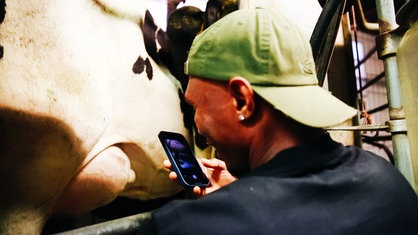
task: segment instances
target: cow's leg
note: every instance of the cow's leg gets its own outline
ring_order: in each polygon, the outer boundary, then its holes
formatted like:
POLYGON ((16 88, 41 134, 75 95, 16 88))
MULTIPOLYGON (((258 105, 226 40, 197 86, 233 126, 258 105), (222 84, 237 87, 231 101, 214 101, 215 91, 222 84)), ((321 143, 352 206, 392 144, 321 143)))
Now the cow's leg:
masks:
POLYGON ((127 185, 134 182, 135 178, 135 173, 131 168, 130 160, 124 152, 118 147, 114 146, 110 146, 95 157, 83 168, 65 189, 54 209, 53 215, 59 217, 76 217, 91 210, 108 203, 114 199, 124 190, 127 185))

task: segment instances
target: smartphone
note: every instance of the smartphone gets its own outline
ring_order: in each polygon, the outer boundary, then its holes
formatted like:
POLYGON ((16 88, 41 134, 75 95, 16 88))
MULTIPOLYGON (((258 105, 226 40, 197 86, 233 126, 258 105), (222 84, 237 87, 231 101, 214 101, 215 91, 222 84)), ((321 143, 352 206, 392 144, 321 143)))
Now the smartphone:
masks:
POLYGON ((165 131, 161 131, 158 136, 167 155, 172 165, 173 170, 177 173, 178 179, 179 181, 185 188, 190 189, 195 186, 204 187, 210 184, 209 180, 203 172, 195 156, 183 135, 179 133, 169 132, 165 131))

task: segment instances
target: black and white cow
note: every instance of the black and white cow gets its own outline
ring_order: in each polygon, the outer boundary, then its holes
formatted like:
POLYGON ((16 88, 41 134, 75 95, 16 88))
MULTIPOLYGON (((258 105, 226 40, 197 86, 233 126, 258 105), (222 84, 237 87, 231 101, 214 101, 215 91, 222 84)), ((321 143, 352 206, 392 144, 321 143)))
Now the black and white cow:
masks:
POLYGON ((190 135, 184 124, 179 94, 180 84, 165 67, 157 65, 145 50, 142 27, 147 1, 80 0, 2 1, 1 10, 6 10, 0 26, 0 43, 3 51, 0 63, 0 233, 20 234, 41 231, 43 225, 50 215, 67 216, 76 216, 111 201, 118 195, 143 200, 169 196, 179 192, 180 187, 168 180, 166 171, 161 164, 165 156, 157 139, 159 130, 170 130, 190 135))
POLYGON ((190 122, 190 116, 185 116, 181 94, 187 84, 187 78, 182 72, 183 63, 187 55, 185 51, 198 31, 231 10, 224 6, 232 0, 212 0, 205 14, 193 7, 175 9, 181 0, 168 1, 170 19, 166 31, 158 32, 158 27, 153 26, 152 15, 146 15, 147 0, 26 0, 22 1, 0 0, 0 234, 16 234, 39 233, 50 216, 76 216, 108 203, 118 196, 144 200, 166 197, 173 195, 182 189, 167 179, 167 170, 161 166, 165 156, 156 136, 160 130, 181 132, 191 141, 190 122), (192 17, 198 24, 186 25, 178 22, 192 17))

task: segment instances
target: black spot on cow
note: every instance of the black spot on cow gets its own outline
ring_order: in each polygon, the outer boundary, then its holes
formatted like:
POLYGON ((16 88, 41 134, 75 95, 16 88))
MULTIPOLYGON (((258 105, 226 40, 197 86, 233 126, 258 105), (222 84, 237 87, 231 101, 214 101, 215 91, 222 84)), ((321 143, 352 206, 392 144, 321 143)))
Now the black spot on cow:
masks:
MULTIPOLYGON (((187 59, 188 52, 193 41, 196 35, 227 14, 238 9, 239 0, 208 0, 205 12, 196 7, 187 6, 177 9, 177 5, 183 0, 177 0, 173 1, 167 1, 168 5, 167 30, 166 32, 157 26, 151 14, 147 9, 143 23, 140 27, 143 33, 145 47, 148 54, 158 65, 165 66, 176 79, 180 81, 182 88, 179 93, 185 126, 188 130, 196 129, 193 119, 194 114, 193 108, 184 101, 184 96, 183 91, 187 89, 188 77, 184 72, 184 63, 187 59)), ((133 67, 134 73, 142 73, 146 68, 148 77, 151 81, 152 75, 152 67, 148 64, 150 62, 139 57, 133 67), (148 69, 151 69, 149 74, 148 69)), ((196 145, 203 150, 207 145, 204 137, 197 134, 195 138, 196 145)))
POLYGON ((2 23, 5 17, 6 11, 6 4, 5 0, 0 0, 0 23, 2 23))
MULTIPOLYGON (((2 23, 5 17, 6 11, 6 4, 5 0, 0 0, 0 24, 2 23)), ((4 50, 3 46, 1 44, 0 46, 0 59, 3 58, 4 50)))
POLYGON ((152 59, 158 64, 159 64, 159 62, 157 52, 156 36, 156 32, 158 28, 155 23, 149 11, 147 9, 145 16, 144 22, 141 28, 143 32, 144 41, 146 49, 146 50, 152 59))
POLYGON ((202 30, 203 20, 203 12, 199 8, 191 6, 186 6, 176 10, 169 16, 167 26, 167 33, 169 40, 172 57, 175 65, 175 74, 173 74, 180 82, 182 86, 183 90, 185 90, 187 86, 188 80, 188 76, 184 72, 184 63, 187 59, 188 52, 195 36, 202 30))
POLYGON ((145 46, 147 52, 154 61, 159 65, 164 65, 175 77, 175 66, 171 55, 171 51, 169 47, 169 40, 166 32, 157 26, 150 12, 147 9, 143 25, 141 27, 143 34, 145 46))
POLYGON ((187 59, 188 52, 193 41, 196 35, 227 14, 238 9, 238 0, 209 0, 207 3, 205 12, 201 11, 199 8, 191 6, 186 6, 176 9, 169 15, 167 25, 167 34, 169 41, 169 48, 173 63, 175 68, 170 70, 175 77, 179 80, 184 91, 186 89, 188 81, 188 76, 184 72, 184 63, 187 59))
POLYGON ((167 31, 166 32, 157 26, 151 13, 147 9, 144 21, 140 26, 142 30, 144 39, 145 47, 150 57, 159 65, 165 66, 176 79, 180 81, 183 91, 187 88, 188 76, 184 74, 184 63, 187 59, 187 55, 193 40, 197 34, 227 14, 238 9, 239 0, 208 0, 205 12, 202 12, 198 7, 187 6, 177 9, 177 5, 183 0, 177 0, 175 1, 168 1, 167 31))
POLYGON ((147 58, 144 60, 140 55, 134 64, 132 70, 135 74, 140 74, 145 71, 149 80, 152 80, 153 76, 153 71, 152 66, 149 59, 147 58))
POLYGON ((148 79, 151 80, 152 80, 153 76, 153 71, 152 66, 149 59, 147 58, 146 57, 145 64, 145 70, 147 74, 148 79))
POLYGON ((204 16, 204 27, 205 29, 218 20, 233 11, 238 10, 239 6, 239 1, 237 0, 209 0, 206 5, 206 8, 204 16))
POLYGON ((205 28, 207 28, 208 27, 219 19, 220 19, 221 15, 222 7, 222 2, 220 1, 208 1, 206 6, 206 10, 204 16, 204 20, 205 28))

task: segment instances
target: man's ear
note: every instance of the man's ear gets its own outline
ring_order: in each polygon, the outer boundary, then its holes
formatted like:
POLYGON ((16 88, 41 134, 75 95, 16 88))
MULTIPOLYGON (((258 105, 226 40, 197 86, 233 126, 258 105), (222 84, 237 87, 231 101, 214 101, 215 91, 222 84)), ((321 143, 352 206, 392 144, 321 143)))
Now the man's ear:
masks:
POLYGON ((244 78, 240 77, 233 77, 229 82, 228 87, 229 85, 229 90, 231 94, 234 98, 237 115, 242 115, 246 119, 250 117, 253 113, 255 108, 254 92, 252 88, 250 83, 244 78))

